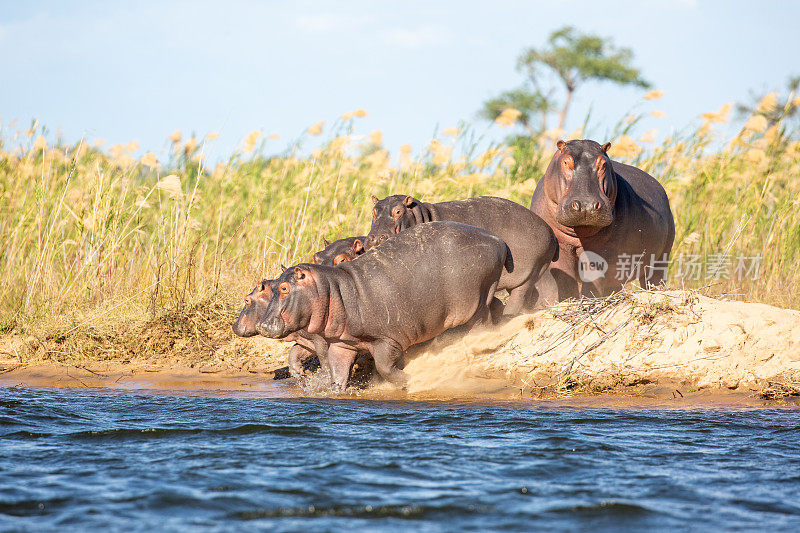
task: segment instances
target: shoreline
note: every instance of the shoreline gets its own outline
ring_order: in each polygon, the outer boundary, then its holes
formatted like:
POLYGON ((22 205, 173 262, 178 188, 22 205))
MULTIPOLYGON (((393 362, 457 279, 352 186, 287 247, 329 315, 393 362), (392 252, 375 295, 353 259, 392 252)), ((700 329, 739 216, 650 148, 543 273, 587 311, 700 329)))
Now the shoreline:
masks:
MULTIPOLYGON (((691 291, 624 291, 607 298, 567 301, 531 314, 518 316, 488 329, 461 336, 441 335, 425 346, 407 351, 404 370, 409 378, 406 390, 400 392, 381 382, 335 395, 328 391, 328 383, 320 373, 305 377, 301 387, 293 380, 272 381, 276 370, 285 366, 290 343, 259 337, 237 338, 230 329, 231 312, 222 307, 201 306, 188 310, 183 322, 196 325, 191 329, 170 315, 139 324, 129 323, 118 329, 90 331, 70 336, 27 337, 13 334, 0 336, 0 387, 75 388, 123 392, 221 395, 286 398, 335 398, 419 402, 517 402, 521 405, 684 408, 701 407, 767 407, 800 405, 800 311, 777 308, 763 304, 710 298, 691 291)), ((352 373, 354 382, 369 380, 373 369, 368 365, 352 373)))
POLYGON ((667 384, 644 386, 622 387, 606 391, 585 391, 537 396, 529 393, 521 394, 517 387, 509 387, 489 392, 464 391, 459 393, 452 390, 416 392, 397 391, 381 385, 363 389, 350 389, 346 393, 334 394, 317 391, 307 391, 293 380, 273 380, 273 372, 241 372, 222 370, 204 370, 178 365, 169 367, 141 364, 108 362, 100 365, 37 364, 0 367, 0 389, 21 388, 31 390, 88 390, 100 394, 145 394, 259 399, 338 400, 399 402, 423 405, 429 404, 505 406, 522 408, 593 409, 657 409, 662 410, 703 409, 747 409, 800 408, 800 396, 791 396, 779 399, 766 399, 757 392, 716 388, 693 389, 667 384))

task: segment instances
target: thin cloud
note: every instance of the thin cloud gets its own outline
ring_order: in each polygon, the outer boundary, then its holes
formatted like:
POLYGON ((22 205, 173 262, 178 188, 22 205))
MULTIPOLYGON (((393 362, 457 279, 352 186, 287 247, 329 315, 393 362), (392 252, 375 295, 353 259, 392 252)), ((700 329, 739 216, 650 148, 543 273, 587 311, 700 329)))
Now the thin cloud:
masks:
POLYGON ((437 26, 425 25, 414 28, 397 28, 388 30, 384 35, 384 40, 390 44, 412 49, 418 49, 430 46, 439 46, 451 44, 455 41, 453 32, 448 28, 437 26))
POLYGON ((372 21, 372 17, 365 15, 356 16, 331 14, 319 14, 321 15, 300 16, 295 19, 295 26, 302 30, 314 33, 322 33, 337 30, 347 30, 362 27, 372 21))

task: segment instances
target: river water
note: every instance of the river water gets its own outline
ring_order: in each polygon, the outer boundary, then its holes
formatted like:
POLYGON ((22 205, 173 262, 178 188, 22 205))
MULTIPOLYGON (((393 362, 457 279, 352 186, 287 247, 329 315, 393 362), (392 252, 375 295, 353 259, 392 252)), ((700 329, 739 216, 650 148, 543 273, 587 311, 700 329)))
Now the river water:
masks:
POLYGON ((0 530, 55 530, 97 528, 133 530, 222 530, 339 531, 349 528, 377 531, 704 529, 800 530, 800 411, 787 409, 704 410, 587 409, 538 407, 534 404, 399 402, 353 399, 220 397, 65 390, 0 388, 0 530))

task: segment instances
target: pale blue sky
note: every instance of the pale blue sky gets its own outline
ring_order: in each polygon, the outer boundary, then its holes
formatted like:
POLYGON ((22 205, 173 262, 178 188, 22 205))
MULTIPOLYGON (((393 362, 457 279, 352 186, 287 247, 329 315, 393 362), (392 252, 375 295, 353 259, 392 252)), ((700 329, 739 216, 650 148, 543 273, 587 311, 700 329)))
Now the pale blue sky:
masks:
MULTIPOLYGON (((0 115, 5 123, 17 117, 24 126, 34 117, 54 131, 60 128, 69 142, 83 135, 113 142, 138 141, 143 149, 164 153, 167 136, 176 129, 201 135, 213 130, 222 133, 212 158, 228 154, 251 129, 282 135, 272 146, 277 150, 320 119, 330 123, 345 111, 364 107, 370 115, 357 123, 357 134, 380 128, 390 149, 409 141, 416 149, 427 143, 438 124, 441 129, 467 119, 487 128, 474 117, 482 101, 523 81, 513 67, 521 48, 542 44, 551 31, 567 23, 587 32, 613 37, 617 45, 633 47, 642 74, 667 96, 642 108, 666 111, 667 119, 650 118, 638 131, 686 126, 703 111, 715 110, 724 103, 746 99, 750 90, 782 89, 789 74, 800 74, 800 2, 676 1, 458 1, 205 2, 196 0, 183 2, 0 2, 0 115)), ((568 130, 579 125, 591 105, 594 123, 610 127, 632 107, 641 104, 642 90, 596 84, 584 86, 578 93, 568 121, 568 130)), ((500 138, 505 132, 493 126, 488 133, 500 138)))

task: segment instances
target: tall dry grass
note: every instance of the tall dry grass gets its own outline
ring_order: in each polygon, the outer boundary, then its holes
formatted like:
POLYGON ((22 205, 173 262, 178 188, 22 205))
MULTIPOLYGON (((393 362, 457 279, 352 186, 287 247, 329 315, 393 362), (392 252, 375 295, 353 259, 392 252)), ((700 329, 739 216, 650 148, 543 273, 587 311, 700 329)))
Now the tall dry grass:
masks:
MULTIPOLYGON (((526 205, 559 137, 580 137, 582 132, 546 132, 538 141, 491 146, 481 151, 469 127, 447 128, 420 153, 415 154, 405 145, 393 156, 383 145, 381 132, 355 137, 362 109, 340 117, 324 145, 307 155, 292 144, 280 155, 266 156, 261 132, 252 132, 226 162, 207 165, 207 154, 215 136, 183 139, 179 131, 172 134, 170 154, 161 161, 152 152, 136 158, 137 144, 102 147, 85 143, 48 145, 38 125, 17 133, 6 127, 0 136, 0 332, 23 331, 56 321, 65 332, 109 319, 136 321, 182 308, 213 296, 237 301, 259 278, 275 273, 279 265, 301 262, 322 246, 322 240, 363 233, 368 229, 371 194, 411 193, 430 201, 489 194, 506 197, 526 205)), ((688 286, 712 285, 710 290, 790 307, 800 307, 798 265, 800 242, 800 142, 782 121, 770 125, 761 113, 753 116, 728 139, 715 132, 728 118, 730 106, 703 115, 701 125, 656 143, 654 131, 634 140, 630 135, 640 116, 632 115, 619 122, 611 156, 641 167, 660 179, 669 193, 677 225, 675 255, 722 253, 763 257, 758 279, 678 279, 673 268, 669 283, 688 286)), ((308 136, 321 135, 323 123, 309 127, 308 136)))

